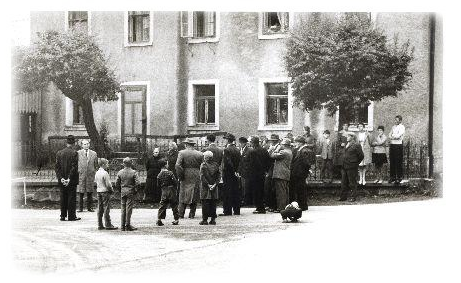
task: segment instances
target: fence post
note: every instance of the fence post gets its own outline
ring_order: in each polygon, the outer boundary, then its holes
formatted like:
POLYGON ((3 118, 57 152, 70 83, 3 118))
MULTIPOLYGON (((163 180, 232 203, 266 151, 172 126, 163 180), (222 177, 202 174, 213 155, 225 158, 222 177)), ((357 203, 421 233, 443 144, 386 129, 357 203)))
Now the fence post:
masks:
POLYGON ((407 143, 406 161, 406 169, 403 175, 406 176, 407 180, 409 178, 410 164, 410 155, 411 147, 411 143, 409 140, 407 143))
POLYGON ((419 157, 420 161, 419 162, 419 177, 422 178, 423 176, 423 163, 425 167, 425 162, 423 162, 423 144, 421 144, 420 147, 419 153, 419 157))

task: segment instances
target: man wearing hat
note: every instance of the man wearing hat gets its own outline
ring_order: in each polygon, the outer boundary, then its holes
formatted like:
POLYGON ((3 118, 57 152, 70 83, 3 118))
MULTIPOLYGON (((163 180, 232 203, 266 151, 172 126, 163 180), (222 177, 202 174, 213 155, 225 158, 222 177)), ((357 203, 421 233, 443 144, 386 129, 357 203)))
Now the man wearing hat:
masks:
POLYGON ((231 134, 228 134, 223 138, 227 140, 227 143, 223 153, 223 163, 222 161, 223 169, 222 175, 223 181, 222 199, 223 201, 223 213, 219 216, 225 216, 232 215, 233 211, 235 215, 240 213, 240 208, 241 196, 239 188, 238 179, 238 171, 240 160, 240 153, 235 144, 235 136, 231 134))
MULTIPOLYGON (((264 186, 264 192, 265 204, 269 207, 269 211, 272 211, 276 209, 276 201, 275 194, 272 177, 274 164, 274 159, 270 158, 270 164, 269 169, 266 175, 264 186)), ((268 149, 268 152, 270 156, 273 152, 280 150, 280 140, 278 135, 276 134, 271 134, 269 139, 267 140, 270 145, 268 149)))
POLYGON ((299 205, 301 210, 308 210, 307 199, 307 191, 306 178, 308 177, 310 168, 309 153, 306 145, 306 141, 303 136, 299 136, 295 138, 295 148, 293 152, 293 156, 290 180, 290 195, 292 200, 296 199, 299 205))
POLYGON ((357 179, 358 169, 360 162, 364 159, 364 154, 361 147, 359 143, 356 142, 356 136, 353 132, 348 132, 346 136, 347 138, 347 142, 343 151, 343 158, 341 172, 341 196, 339 201, 344 201, 347 199, 350 189, 352 193, 350 200, 352 202, 356 201, 357 193, 357 179))
POLYGON ((252 136, 250 142, 252 149, 249 153, 249 167, 250 169, 248 181, 249 185, 252 189, 253 193, 253 198, 256 209, 253 213, 258 214, 265 214, 264 197, 264 184, 265 176, 271 165, 270 157, 268 152, 260 146, 259 136, 252 136))
POLYGON ((249 157, 248 159, 249 154, 252 149, 248 145, 248 139, 245 137, 239 137, 240 151, 240 160, 238 172, 240 178, 242 195, 242 203, 245 205, 252 205, 252 193, 251 188, 249 185, 248 179, 250 175, 250 170, 249 157))
POLYGON ((272 175, 274 189, 276 197, 276 211, 274 212, 279 212, 285 208, 289 201, 289 189, 290 173, 292 157, 292 153, 290 149, 287 149, 290 147, 291 143, 289 139, 284 138, 280 144, 279 150, 275 151, 270 154, 270 157, 275 160, 274 163, 272 175))
POLYGON ((123 164, 124 168, 120 170, 117 174, 116 183, 115 187, 121 192, 121 231, 133 231, 138 229, 131 225, 131 217, 134 205, 135 197, 140 183, 139 179, 138 174, 132 167, 132 159, 126 156, 123 160, 123 164))
POLYGON ((73 149, 75 142, 74 136, 68 135, 66 142, 66 148, 63 149, 57 152, 56 159, 55 170, 60 190, 60 207, 61 211, 60 220, 65 222, 65 220, 72 221, 80 220, 81 218, 76 217, 76 187, 79 181, 78 170, 78 155, 77 151, 73 149))
POLYGON ((175 166, 178 177, 180 181, 179 204, 179 214, 180 218, 184 218, 185 210, 188 204, 190 208, 189 215, 191 219, 195 217, 196 207, 198 200, 199 202, 200 182, 200 168, 203 158, 203 154, 194 148, 195 142, 192 138, 187 138, 184 142, 186 148, 178 153, 177 161, 175 166))

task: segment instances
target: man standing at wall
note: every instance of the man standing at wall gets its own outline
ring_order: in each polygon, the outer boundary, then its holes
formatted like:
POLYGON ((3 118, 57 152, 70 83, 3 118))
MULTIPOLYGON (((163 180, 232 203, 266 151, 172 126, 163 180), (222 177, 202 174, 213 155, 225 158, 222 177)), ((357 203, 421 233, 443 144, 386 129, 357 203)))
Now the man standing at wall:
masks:
POLYGON ((79 181, 78 170, 78 153, 72 148, 75 144, 75 140, 74 136, 70 135, 67 138, 67 147, 57 152, 56 159, 55 170, 60 190, 60 207, 61 211, 60 220, 65 221, 67 216, 69 222, 82 219, 76 217, 76 187, 79 181))
POLYGON ((344 148, 343 161, 341 172, 342 179, 341 180, 341 196, 339 201, 346 201, 350 190, 353 192, 350 199, 351 203, 356 201, 357 193, 357 183, 358 167, 360 163, 363 159, 364 155, 360 144, 356 142, 356 137, 354 133, 348 131, 347 136, 347 143, 344 148))
POLYGON ((390 165, 390 176, 389 183, 393 183, 398 184, 402 181, 403 175, 403 140, 405 132, 405 128, 403 124, 401 124, 402 120, 402 116, 398 115, 395 118, 395 125, 393 126, 389 135, 390 143, 389 153, 390 165))
POLYGON ((240 212, 240 208, 241 196, 239 188, 237 173, 239 167, 240 157, 240 153, 235 144, 235 136, 231 134, 228 134, 223 138, 227 140, 227 144, 225 148, 223 153, 222 168, 223 188, 222 192, 223 208, 223 213, 219 216, 227 216, 232 215, 232 212, 239 214, 240 212))
POLYGON ((94 190, 94 183, 97 164, 97 155, 95 151, 89 149, 90 144, 88 140, 82 140, 82 149, 78 151, 78 163, 79 183, 77 187, 77 191, 79 194, 79 212, 83 212, 83 201, 85 193, 87 194, 87 209, 89 212, 93 212, 92 203, 92 194, 94 190))

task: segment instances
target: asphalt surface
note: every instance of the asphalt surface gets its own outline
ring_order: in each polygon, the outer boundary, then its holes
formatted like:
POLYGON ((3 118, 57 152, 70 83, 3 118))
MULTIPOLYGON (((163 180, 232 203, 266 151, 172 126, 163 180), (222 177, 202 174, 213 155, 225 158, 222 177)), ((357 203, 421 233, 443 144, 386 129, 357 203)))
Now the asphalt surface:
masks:
MULTIPOLYGON (((343 278, 343 274, 353 274, 355 282, 366 279, 368 273, 375 274, 374 281, 378 282, 393 279, 395 274, 400 274, 400 279, 413 281, 420 277, 441 281, 439 269, 425 269, 427 265, 444 256, 446 251, 437 246, 435 235, 445 227, 436 212, 444 207, 441 199, 421 201, 383 204, 334 206, 312 206, 298 223, 283 223, 279 214, 253 215, 250 209, 243 209, 240 216, 218 217, 216 226, 198 226, 201 214, 199 209, 195 219, 183 219, 178 226, 171 225, 172 213, 168 211, 164 227, 155 226, 157 209, 135 209, 131 221, 140 230, 132 232, 97 230, 96 212, 85 212, 78 214, 83 220, 74 222, 60 222, 58 210, 34 210, 12 209, 12 228, 13 262, 17 270, 43 274, 84 274, 96 272, 108 274, 127 273, 135 276, 147 272, 167 276, 186 276, 201 274, 226 274, 240 278, 247 273, 262 280, 270 280, 279 276, 282 280, 287 276, 305 276, 326 279, 343 278), (419 268, 417 275, 410 272, 413 268, 419 268)), ((113 224, 119 227, 120 209, 113 209, 111 213, 113 224)), ((444 269, 449 265, 435 266, 444 269)))

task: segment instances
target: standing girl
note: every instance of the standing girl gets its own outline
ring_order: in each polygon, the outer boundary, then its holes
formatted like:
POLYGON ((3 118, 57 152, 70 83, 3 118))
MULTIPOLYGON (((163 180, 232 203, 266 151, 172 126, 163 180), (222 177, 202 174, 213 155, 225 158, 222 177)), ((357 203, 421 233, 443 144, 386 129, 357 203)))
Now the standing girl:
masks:
POLYGON ((372 157, 372 161, 375 166, 376 172, 376 178, 375 183, 379 183, 380 185, 383 181, 383 167, 384 163, 387 163, 386 147, 387 139, 386 135, 384 133, 384 127, 379 125, 378 129, 378 133, 373 142, 372 141, 373 152, 372 157))
POLYGON ((359 165, 359 184, 361 185, 365 185, 366 183, 366 175, 367 167, 368 167, 372 160, 371 151, 371 146, 370 137, 368 131, 366 131, 363 123, 361 123, 357 126, 359 131, 357 135, 358 141, 360 144, 362 148, 362 150, 364 154, 364 158, 360 164, 359 165))

